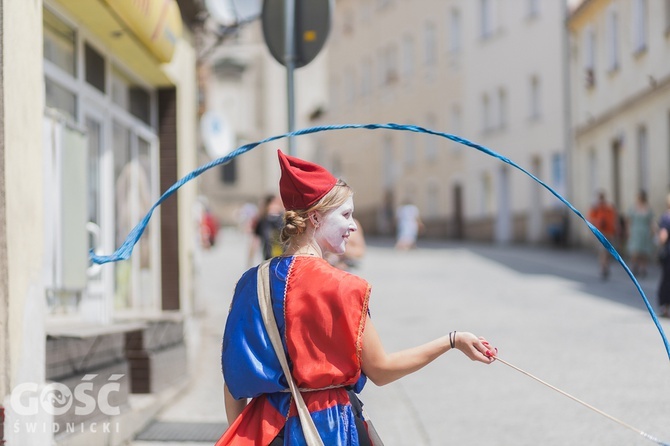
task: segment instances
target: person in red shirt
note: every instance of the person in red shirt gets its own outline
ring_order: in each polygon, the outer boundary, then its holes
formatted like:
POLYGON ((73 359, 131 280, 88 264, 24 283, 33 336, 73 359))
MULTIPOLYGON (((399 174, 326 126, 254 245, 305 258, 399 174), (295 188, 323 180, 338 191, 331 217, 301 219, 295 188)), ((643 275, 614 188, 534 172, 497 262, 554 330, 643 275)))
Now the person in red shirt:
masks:
MULTIPOLYGON (((614 206, 607 202, 605 193, 601 191, 598 195, 598 201, 590 210, 588 219, 610 242, 614 244, 617 233, 617 212, 614 206)), ((609 270, 610 254, 604 246, 599 245, 599 262, 601 269, 601 276, 604 280, 608 278, 609 274, 609 270)))

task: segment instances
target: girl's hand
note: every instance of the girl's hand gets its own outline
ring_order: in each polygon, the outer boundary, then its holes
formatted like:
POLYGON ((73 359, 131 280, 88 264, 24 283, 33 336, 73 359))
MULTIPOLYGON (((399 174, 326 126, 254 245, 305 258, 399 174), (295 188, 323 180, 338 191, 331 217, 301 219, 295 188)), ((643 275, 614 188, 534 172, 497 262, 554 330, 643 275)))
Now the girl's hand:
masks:
POLYGON ((478 337, 471 333, 467 332, 457 332, 456 334, 455 347, 462 352, 469 358, 474 361, 477 361, 488 364, 493 362, 497 353, 497 348, 491 347, 484 337, 478 337))

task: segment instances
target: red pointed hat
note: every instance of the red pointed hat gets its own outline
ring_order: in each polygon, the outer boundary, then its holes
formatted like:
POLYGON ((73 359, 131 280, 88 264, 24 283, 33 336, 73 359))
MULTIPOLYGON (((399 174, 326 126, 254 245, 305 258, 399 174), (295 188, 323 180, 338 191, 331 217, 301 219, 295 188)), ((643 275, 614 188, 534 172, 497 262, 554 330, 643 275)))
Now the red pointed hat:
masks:
POLYGON ((337 179, 329 172, 324 168, 316 164, 294 157, 286 155, 279 149, 278 154, 281 171, 281 177, 279 182, 280 194, 283 204, 286 210, 302 210, 307 209, 313 205, 329 192, 337 183, 337 179))

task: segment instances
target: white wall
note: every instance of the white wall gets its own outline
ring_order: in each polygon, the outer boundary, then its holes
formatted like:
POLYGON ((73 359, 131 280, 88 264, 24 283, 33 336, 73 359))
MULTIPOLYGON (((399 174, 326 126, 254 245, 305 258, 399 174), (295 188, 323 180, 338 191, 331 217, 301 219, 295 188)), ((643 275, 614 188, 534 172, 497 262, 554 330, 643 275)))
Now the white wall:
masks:
MULTIPOLYGON (((45 371, 45 339, 44 324, 46 302, 43 281, 43 235, 42 126, 44 104, 42 58, 42 32, 28 32, 24 30, 42 30, 42 1, 12 1, 2 0, 2 12, 3 54, 2 75, 4 102, 4 173, 6 208, 6 227, 9 305, 8 311, 9 363, 5 365, 10 389, 23 382, 43 383, 45 371)), ((5 433, 9 444, 39 445, 48 443, 50 436, 42 432, 31 436, 16 437, 12 425, 15 418, 7 395, 2 395, 7 413, 5 433)))

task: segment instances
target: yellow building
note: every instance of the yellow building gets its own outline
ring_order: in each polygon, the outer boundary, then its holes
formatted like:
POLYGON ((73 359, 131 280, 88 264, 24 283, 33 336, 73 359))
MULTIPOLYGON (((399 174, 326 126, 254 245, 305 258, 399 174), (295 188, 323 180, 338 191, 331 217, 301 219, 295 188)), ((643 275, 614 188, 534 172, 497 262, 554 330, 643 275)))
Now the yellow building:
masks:
MULTIPOLYGON (((496 150, 529 170, 563 193, 567 191, 564 167, 567 148, 565 105, 566 93, 564 1, 423 0, 410 2, 397 0, 341 0, 336 3, 336 17, 328 46, 330 100, 318 123, 407 123, 458 135, 496 150)), ((519 172, 476 151, 438 137, 395 131, 356 131, 317 135, 321 161, 347 180, 356 190, 357 214, 366 229, 391 233, 395 207, 409 199, 419 207, 428 235, 507 242, 539 242, 548 239, 548 230, 557 217, 555 199, 519 172)))
MULTIPOLYGON (((575 145, 572 160, 574 203, 581 209, 586 209, 594 203, 597 192, 604 191, 609 201, 614 204, 622 215, 626 215, 635 202, 639 190, 646 191, 657 218, 664 209, 670 174, 670 40, 668 32, 670 28, 670 2, 646 0, 586 0, 571 14, 568 24, 571 42, 572 125, 574 130, 575 145)), ((589 236, 585 227, 581 232, 582 240, 589 236)))
POLYGON ((2 115, 0 121, 0 382, 0 413, 4 418, 4 438, 10 444, 120 444, 146 421, 151 412, 132 416, 132 393, 159 393, 184 380, 187 373, 183 321, 190 313, 193 284, 192 261, 196 230, 191 211, 197 188, 185 188, 160 207, 130 260, 102 266, 89 264, 88 249, 111 255, 165 189, 196 166, 197 128, 196 54, 190 28, 199 2, 142 0, 2 0, 0 7, 2 23, 2 115), (76 387, 89 379, 93 394, 112 381, 119 385, 107 402, 118 411, 106 411, 99 405, 85 414, 73 404, 66 410, 46 410, 43 405, 30 406, 53 382, 76 399, 76 387), (90 428, 93 421, 118 422, 108 430, 90 428))

